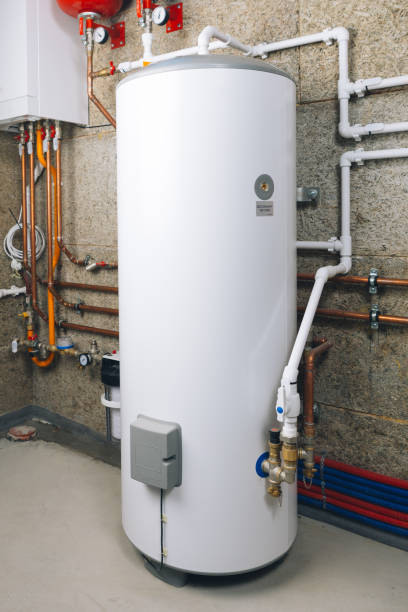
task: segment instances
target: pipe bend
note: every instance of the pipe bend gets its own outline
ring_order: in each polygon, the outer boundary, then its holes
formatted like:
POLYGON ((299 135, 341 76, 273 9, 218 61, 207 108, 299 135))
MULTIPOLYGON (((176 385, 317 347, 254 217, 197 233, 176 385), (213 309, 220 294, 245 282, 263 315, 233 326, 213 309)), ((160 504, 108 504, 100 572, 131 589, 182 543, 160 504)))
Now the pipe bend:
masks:
MULTIPOLYGON (((356 161, 356 151, 352 150, 343 153, 340 158, 340 166, 341 168, 346 167, 351 167, 352 163, 356 161)), ((342 136, 347 137, 352 137, 352 135, 350 131, 343 131, 341 127, 341 125, 339 125, 339 131, 342 136)), ((362 149, 359 149, 360 152, 362 152, 362 149)))
POLYGON ((332 29, 330 29, 328 33, 331 37, 339 42, 342 41, 348 41, 350 37, 348 29, 342 26, 339 26, 332 29))
POLYGON ((44 368, 49 366, 54 360, 55 353, 51 352, 45 360, 40 360, 40 359, 36 357, 32 357, 32 362, 39 367, 40 367, 44 368))
POLYGON ((200 33, 197 40, 198 50, 198 54, 208 54, 209 50, 208 48, 211 38, 215 37, 227 43, 227 37, 220 32, 215 26, 211 26, 209 25, 204 28, 200 33))

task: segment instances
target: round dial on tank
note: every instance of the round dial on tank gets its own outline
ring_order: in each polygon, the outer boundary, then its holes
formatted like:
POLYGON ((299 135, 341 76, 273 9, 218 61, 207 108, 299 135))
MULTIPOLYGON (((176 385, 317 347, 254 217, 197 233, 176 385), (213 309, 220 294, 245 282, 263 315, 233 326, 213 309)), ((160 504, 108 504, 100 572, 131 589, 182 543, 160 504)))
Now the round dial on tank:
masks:
POLYGON ((162 6, 158 6, 153 10, 152 15, 153 22, 157 25, 162 26, 166 24, 168 20, 169 16, 169 14, 166 8, 162 6))
POLYGON ((109 36, 108 32, 104 27, 100 26, 94 29, 93 37, 95 42, 99 44, 104 44, 107 40, 109 36))

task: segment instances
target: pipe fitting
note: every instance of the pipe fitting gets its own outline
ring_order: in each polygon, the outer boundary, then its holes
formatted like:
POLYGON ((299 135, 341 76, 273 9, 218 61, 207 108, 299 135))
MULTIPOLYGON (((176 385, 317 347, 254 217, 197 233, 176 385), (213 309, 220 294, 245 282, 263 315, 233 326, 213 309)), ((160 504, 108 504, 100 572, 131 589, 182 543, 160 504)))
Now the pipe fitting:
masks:
POLYGON ((291 484, 295 482, 296 476, 298 454, 297 443, 297 439, 295 438, 286 439, 282 436, 283 441, 281 453, 282 457, 281 468, 283 472, 282 476, 286 483, 291 484))
POLYGON ((329 37, 337 41, 338 42, 344 41, 348 41, 349 39, 349 32, 346 28, 342 26, 338 26, 327 31, 329 37))
POLYGON ((314 467, 314 447, 315 439, 313 435, 311 436, 305 435, 303 443, 303 448, 298 450, 301 451, 299 458, 303 460, 303 470, 304 476, 310 480, 312 480, 313 476, 316 471, 314 467))
POLYGON ((281 469, 280 465, 281 461, 280 457, 281 453, 280 430, 274 428, 269 431, 269 456, 266 462, 266 473, 268 474, 267 483, 267 492, 273 497, 281 497, 281 469))

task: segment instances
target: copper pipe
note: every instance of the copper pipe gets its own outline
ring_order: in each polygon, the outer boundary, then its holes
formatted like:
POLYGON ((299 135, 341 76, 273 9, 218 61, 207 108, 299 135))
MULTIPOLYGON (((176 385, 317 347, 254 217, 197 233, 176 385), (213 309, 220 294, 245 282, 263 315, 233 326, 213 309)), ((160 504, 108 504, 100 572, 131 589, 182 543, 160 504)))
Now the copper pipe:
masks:
POLYGON ((52 215, 52 193, 51 170, 51 142, 48 142, 48 146, 46 154, 46 191, 47 213, 47 278, 48 286, 52 288, 53 282, 53 265, 52 222, 53 222, 52 215))
POLYGON ((62 208, 61 185, 61 140, 60 138, 58 145, 56 153, 56 201, 57 223, 57 241, 60 248, 73 263, 79 265, 84 265, 84 260, 80 260, 75 257, 67 248, 63 242, 62 235, 62 208))
POLYGON ((303 405, 303 415, 304 429, 306 436, 313 438, 315 434, 314 417, 313 413, 314 393, 315 365, 317 357, 329 350, 333 345, 332 343, 327 341, 326 338, 321 338, 314 340, 315 347, 305 351, 305 362, 304 382, 303 405))
MULTIPOLYGON (((368 285, 368 277, 360 276, 336 276, 327 282, 332 282, 346 284, 357 284, 368 285)), ((408 287, 408 279, 390 278, 377 278, 375 283, 379 286, 402 287, 408 287)), ((314 275, 306 273, 299 273, 296 278, 300 281, 314 281, 314 275)))
MULTIPOLYGON (((58 286, 63 288, 67 288, 87 290, 100 292, 104 292, 116 294, 118 293, 118 287, 113 286, 97 285, 88 284, 76 282, 70 282, 66 281, 54 280, 54 286, 58 286)), ((37 277, 38 282, 41 284, 46 285, 47 281, 44 280, 37 277)))
POLYGON ((23 243, 23 267, 26 271, 28 267, 28 237, 27 214, 26 187, 26 148, 24 140, 25 137, 24 132, 24 127, 20 131, 21 159, 21 166, 22 188, 22 221, 23 243))
POLYGON ((104 292, 118 294, 118 287, 101 285, 96 285, 81 283, 62 281, 57 281, 54 283, 58 286, 65 288, 77 288, 85 290, 104 292))
POLYGON ((58 326, 65 329, 69 329, 79 331, 89 332, 90 333, 103 335, 118 338, 120 333, 117 331, 99 328, 69 323, 65 321, 61 321, 58 326))
MULTIPOLYGON (((56 153, 56 214, 57 218, 56 222, 57 232, 57 242, 59 247, 73 264, 83 266, 87 263, 85 259, 79 259, 75 257, 64 243, 62 236, 62 206, 61 183, 61 139, 59 139, 58 147, 56 153)), ((115 262, 111 264, 106 264, 106 267, 110 269, 117 269, 118 264, 115 262)))
POLYGON ((397 324, 402 325, 408 325, 408 317, 395 316, 387 315, 378 315, 378 321, 381 323, 397 324))
MULTIPOLYGON (((327 309, 319 308, 315 311, 317 316, 328 317, 332 317, 355 320, 370 321, 370 314, 366 313, 339 310, 335 309, 327 309)), ((383 315, 379 314, 377 318, 379 323, 391 324, 408 325, 408 317, 395 316, 389 315, 383 315)), ((301 313, 305 312, 305 307, 299 305, 296 310, 301 313)))
POLYGON ((118 316, 120 310, 113 308, 101 307, 97 306, 89 305, 82 303, 74 303, 68 302, 52 287, 50 290, 57 301, 62 305, 67 308, 79 311, 91 312, 118 316))
MULTIPOLYGON (((41 309, 38 305, 37 298, 37 287, 36 264, 36 236, 35 227, 36 211, 35 188, 35 178, 34 141, 32 153, 29 156, 29 167, 30 199, 30 230, 31 252, 31 280, 32 302, 33 310, 38 313, 41 318, 46 322, 48 322, 48 316, 41 309)), ((30 136, 32 133, 31 126, 30 128, 30 136)))
MULTIPOLYGON (((87 89, 88 97, 95 105, 105 117, 112 125, 116 130, 116 121, 108 111, 96 97, 93 91, 93 43, 88 45, 87 54, 87 89)), ((92 36, 92 30, 91 33, 92 36)))

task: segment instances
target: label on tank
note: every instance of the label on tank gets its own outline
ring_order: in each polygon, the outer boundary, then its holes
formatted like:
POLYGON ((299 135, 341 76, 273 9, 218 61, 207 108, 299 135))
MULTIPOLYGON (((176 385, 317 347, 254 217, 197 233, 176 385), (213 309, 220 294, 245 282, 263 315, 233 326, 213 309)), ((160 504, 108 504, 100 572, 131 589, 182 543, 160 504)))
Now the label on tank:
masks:
POLYGON ((260 201, 256 202, 256 216, 273 216, 273 202, 269 202, 260 201))

